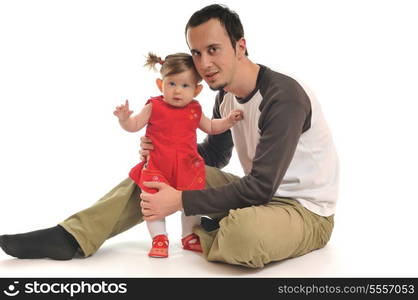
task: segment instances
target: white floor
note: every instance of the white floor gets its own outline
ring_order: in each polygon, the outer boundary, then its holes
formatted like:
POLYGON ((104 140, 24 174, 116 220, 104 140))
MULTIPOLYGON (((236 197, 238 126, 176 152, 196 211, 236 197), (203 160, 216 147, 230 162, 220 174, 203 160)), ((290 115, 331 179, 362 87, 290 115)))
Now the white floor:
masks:
POLYGON ((170 256, 166 259, 154 259, 147 256, 149 244, 149 239, 144 233, 145 226, 141 225, 107 241, 96 254, 88 258, 76 258, 70 261, 55 261, 47 259, 31 260, 19 260, 0 253, 0 277, 418 277, 418 266, 416 255, 418 248, 415 241, 408 239, 405 234, 395 235, 391 232, 379 234, 372 236, 360 227, 352 227, 348 231, 344 224, 339 223, 330 242, 325 248, 313 252, 304 256, 270 264, 262 269, 251 269, 219 263, 207 262, 200 254, 182 250, 178 241, 171 237, 170 256))
POLYGON ((35 277, 170 277, 267 277, 319 276, 324 277, 333 276, 354 275, 359 273, 344 267, 344 252, 337 249, 333 243, 323 249, 302 257, 271 264, 260 270, 255 270, 242 267, 231 266, 224 264, 207 262, 200 254, 182 250, 179 243, 173 242, 170 249, 170 257, 166 259, 152 259, 147 256, 149 241, 145 239, 139 241, 125 238, 121 236, 110 241, 95 255, 86 259, 80 258, 62 262, 44 259, 38 260, 19 260, 0 254, 0 277, 20 277, 24 276, 35 277))

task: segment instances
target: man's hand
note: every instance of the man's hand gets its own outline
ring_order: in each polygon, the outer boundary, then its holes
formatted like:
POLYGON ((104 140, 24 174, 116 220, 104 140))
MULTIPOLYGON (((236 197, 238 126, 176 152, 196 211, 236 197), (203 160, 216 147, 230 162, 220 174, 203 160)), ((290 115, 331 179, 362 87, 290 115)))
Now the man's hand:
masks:
POLYGON ((150 151, 154 149, 151 139, 145 136, 143 136, 139 139, 141 140, 140 146, 141 148, 139 152, 141 157, 141 159, 142 161, 147 160, 148 157, 150 153, 150 151))
POLYGON ((114 115, 118 117, 119 121, 123 122, 127 120, 133 112, 133 111, 129 109, 129 103, 127 99, 125 102, 126 103, 119 106, 117 106, 114 112, 114 115))
POLYGON ((182 192, 177 190, 170 186, 164 183, 160 182, 143 182, 146 187, 158 189, 158 192, 153 194, 147 193, 143 191, 140 195, 141 200, 140 204, 145 221, 151 221, 160 219, 172 214, 182 209, 182 192))

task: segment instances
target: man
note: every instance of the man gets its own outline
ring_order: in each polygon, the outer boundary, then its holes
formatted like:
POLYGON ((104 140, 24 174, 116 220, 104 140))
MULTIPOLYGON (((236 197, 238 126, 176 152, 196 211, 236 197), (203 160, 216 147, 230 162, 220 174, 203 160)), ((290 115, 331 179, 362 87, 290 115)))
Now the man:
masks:
MULTIPOLYGON (((210 5, 192 15, 186 27, 186 38, 197 69, 202 77, 213 90, 218 90, 213 113, 214 119, 224 116, 234 109, 244 110, 244 120, 222 135, 208 136, 198 149, 206 164, 206 190, 179 191, 165 184, 154 182, 146 183, 149 187, 159 189, 155 194, 142 193, 130 179, 126 179, 91 207, 73 215, 55 227, 19 235, 0 237, 0 245, 7 254, 24 258, 49 257, 56 259, 72 259, 78 247, 85 256, 93 254, 105 240, 145 220, 156 220, 183 209, 186 215, 208 215, 212 218, 202 218, 202 226, 195 227, 195 233, 199 236, 206 259, 257 268, 263 267, 267 263, 301 255, 323 247, 331 236, 338 184, 338 161, 330 133, 318 104, 295 80, 249 60, 242 26, 237 14, 220 5, 210 5), (242 178, 220 171, 230 159, 233 146, 235 146, 245 174, 242 178)), ((148 154, 152 146, 144 146, 143 155, 148 154)))

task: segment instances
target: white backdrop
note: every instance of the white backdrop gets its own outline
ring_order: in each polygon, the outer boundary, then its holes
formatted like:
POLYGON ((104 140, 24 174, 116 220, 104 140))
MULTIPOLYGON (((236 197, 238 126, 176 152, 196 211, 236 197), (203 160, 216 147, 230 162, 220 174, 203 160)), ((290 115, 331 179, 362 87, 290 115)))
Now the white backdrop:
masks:
MULTIPOLYGON (((122 130, 112 113, 115 106, 128 99, 136 112, 148 97, 159 94, 154 82, 158 74, 143 68, 144 56, 149 50, 161 55, 188 50, 184 36, 184 27, 191 14, 212 1, 159 1, 156 7, 145 1, 16 1, 0 1, 0 185, 0 234, 26 231, 52 226, 71 214, 90 205, 125 177, 138 158, 139 138, 143 133, 127 133, 122 130)), ((417 162, 416 129, 418 50, 416 31, 418 24, 413 1, 300 1, 222 1, 238 12, 244 25, 250 59, 303 81, 317 96, 332 130, 341 161, 341 190, 336 219, 336 227, 331 244, 345 253, 335 275, 355 274, 344 271, 355 261, 366 270, 357 274, 370 275, 417 276, 416 212, 417 208, 416 178, 417 162)), ((210 117, 215 94, 206 86, 198 99, 210 117)), ((226 170, 243 175, 235 155, 226 170)), ((169 231, 178 234, 179 218, 171 217, 169 231)), ((131 236, 148 236, 144 227, 131 236)))

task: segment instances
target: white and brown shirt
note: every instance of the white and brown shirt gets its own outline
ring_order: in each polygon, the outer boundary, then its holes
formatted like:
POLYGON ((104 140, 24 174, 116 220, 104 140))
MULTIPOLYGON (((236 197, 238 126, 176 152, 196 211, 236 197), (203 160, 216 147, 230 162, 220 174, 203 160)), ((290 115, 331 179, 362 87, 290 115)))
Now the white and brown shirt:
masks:
POLYGON ((209 136, 198 147, 199 152, 207 165, 221 168, 228 164, 234 145, 245 174, 240 180, 220 187, 203 190, 184 191, 182 198, 185 215, 207 214, 255 205, 267 204, 274 196, 292 198, 301 203, 304 207, 321 216, 329 216, 335 213, 338 190, 339 169, 337 156, 330 131, 323 116, 320 106, 316 99, 295 80, 285 75, 275 72, 261 64, 256 86, 252 93, 244 99, 239 99, 232 94, 221 91, 217 94, 213 118, 226 117, 234 109, 244 110, 244 119, 222 134, 209 136))

